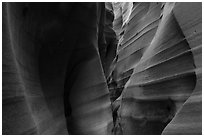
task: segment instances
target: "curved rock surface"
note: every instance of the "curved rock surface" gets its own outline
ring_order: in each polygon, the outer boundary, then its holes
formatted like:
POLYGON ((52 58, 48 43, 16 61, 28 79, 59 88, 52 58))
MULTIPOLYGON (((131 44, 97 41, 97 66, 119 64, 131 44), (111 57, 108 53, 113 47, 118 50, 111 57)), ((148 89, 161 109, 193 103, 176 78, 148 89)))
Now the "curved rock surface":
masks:
POLYGON ((202 28, 202 18, 201 14, 202 10, 202 5, 199 3, 179 3, 174 7, 173 12, 178 22, 191 49, 194 58, 196 78, 197 78, 196 83, 195 89, 191 95, 173 119, 164 130, 162 133, 163 134, 202 134, 202 28))
POLYGON ((115 134, 197 134, 201 134, 201 109, 201 32, 201 7, 200 3, 134 3, 133 9, 127 26, 124 27, 122 39, 117 52, 118 59, 113 72, 113 79, 109 84, 114 91, 116 97, 113 103, 115 116, 116 117, 114 130, 115 134), (191 116, 193 120, 186 120, 190 118, 191 116))
POLYGON ((84 3, 28 3, 22 3, 3 3, 2 11, 3 11, 2 26, 3 30, 2 45, 2 134, 9 134, 104 134, 141 134, 145 135, 150 134, 202 134, 202 35, 202 3, 190 3, 128 2, 84 3))
POLYGON ((98 32, 104 33, 99 24, 104 17, 105 3, 11 3, 3 3, 3 95, 3 134, 95 134, 110 134, 109 128, 112 124, 112 119, 111 104, 109 94, 98 51, 98 41, 101 39, 98 32))

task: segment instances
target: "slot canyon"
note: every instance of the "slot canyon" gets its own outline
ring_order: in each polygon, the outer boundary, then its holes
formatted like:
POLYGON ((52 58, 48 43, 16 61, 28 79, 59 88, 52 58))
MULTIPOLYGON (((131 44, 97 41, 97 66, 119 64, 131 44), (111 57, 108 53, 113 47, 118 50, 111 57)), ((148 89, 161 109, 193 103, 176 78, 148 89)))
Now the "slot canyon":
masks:
POLYGON ((2 2, 2 135, 107 135, 191 135, 202 135, 202 2, 197 2, 2 2))

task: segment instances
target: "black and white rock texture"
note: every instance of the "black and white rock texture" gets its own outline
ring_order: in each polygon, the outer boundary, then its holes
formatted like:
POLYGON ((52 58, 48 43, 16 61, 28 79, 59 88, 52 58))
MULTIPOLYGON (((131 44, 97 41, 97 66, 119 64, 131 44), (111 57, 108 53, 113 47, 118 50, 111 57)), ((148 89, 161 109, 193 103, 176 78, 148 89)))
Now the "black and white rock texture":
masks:
POLYGON ((10 2, 2 4, 2 99, 2 134, 50 134, 76 134, 81 135, 86 134, 118 134, 122 135, 133 134, 147 135, 160 134, 202 134, 202 3, 196 2, 187 3, 135 2, 80 3, 63 2, 49 3, 35 3, 29 2, 15 3, 10 2))

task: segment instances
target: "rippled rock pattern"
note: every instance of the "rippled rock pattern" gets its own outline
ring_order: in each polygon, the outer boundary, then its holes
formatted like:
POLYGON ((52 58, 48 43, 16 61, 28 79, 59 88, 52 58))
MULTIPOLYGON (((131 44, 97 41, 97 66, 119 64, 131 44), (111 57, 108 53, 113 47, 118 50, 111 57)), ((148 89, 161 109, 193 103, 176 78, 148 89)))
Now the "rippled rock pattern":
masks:
POLYGON ((195 67, 196 81, 196 85, 191 95, 173 119, 164 130, 162 134, 202 134, 202 80, 202 28, 202 16, 201 11, 202 13, 202 7, 200 3, 180 3, 175 5, 173 12, 178 23, 179 24, 188 43, 190 48, 193 55, 195 67))
POLYGON ((116 65, 113 74, 113 81, 108 84, 113 86, 109 88, 114 90, 116 98, 113 102, 115 118, 114 121, 114 134, 197 134, 201 134, 201 70, 201 3, 134 3, 131 15, 127 26, 124 27, 124 33, 122 37, 121 43, 119 42, 117 55, 118 57, 116 65))
POLYGON ((68 3, 2 3, 2 10, 2 34, 2 126, 2 134, 9 134, 98 134, 116 134, 120 135, 135 134, 149 135, 158 134, 202 134, 202 43, 202 3, 180 3, 118 2, 96 3, 68 3))

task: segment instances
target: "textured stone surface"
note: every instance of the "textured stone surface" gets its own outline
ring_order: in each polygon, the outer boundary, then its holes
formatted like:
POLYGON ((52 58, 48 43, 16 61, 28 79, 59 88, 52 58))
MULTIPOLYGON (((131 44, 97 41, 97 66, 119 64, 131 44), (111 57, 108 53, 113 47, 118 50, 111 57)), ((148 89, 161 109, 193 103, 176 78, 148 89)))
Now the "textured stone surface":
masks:
POLYGON ((202 3, 194 3, 122 2, 93 3, 3 3, 2 50, 2 134, 145 134, 202 134, 202 35, 202 3))
POLYGON ((98 41, 103 36, 97 32, 103 32, 98 24, 104 17, 105 4, 101 3, 11 3, 3 3, 3 134, 69 134, 97 134, 110 134, 109 128, 112 124, 112 114, 110 106, 110 98, 98 51, 98 41))
POLYGON ((121 27, 118 31, 124 31, 119 42, 118 50, 117 54, 118 58, 113 71, 112 80, 109 84, 110 90, 115 96, 113 104, 115 117, 114 120, 115 126, 114 130, 115 134, 161 134, 163 131, 163 134, 201 134, 201 3, 134 3, 133 9, 129 21, 125 27, 121 27), (191 116, 193 120, 186 120, 190 118, 191 116))

